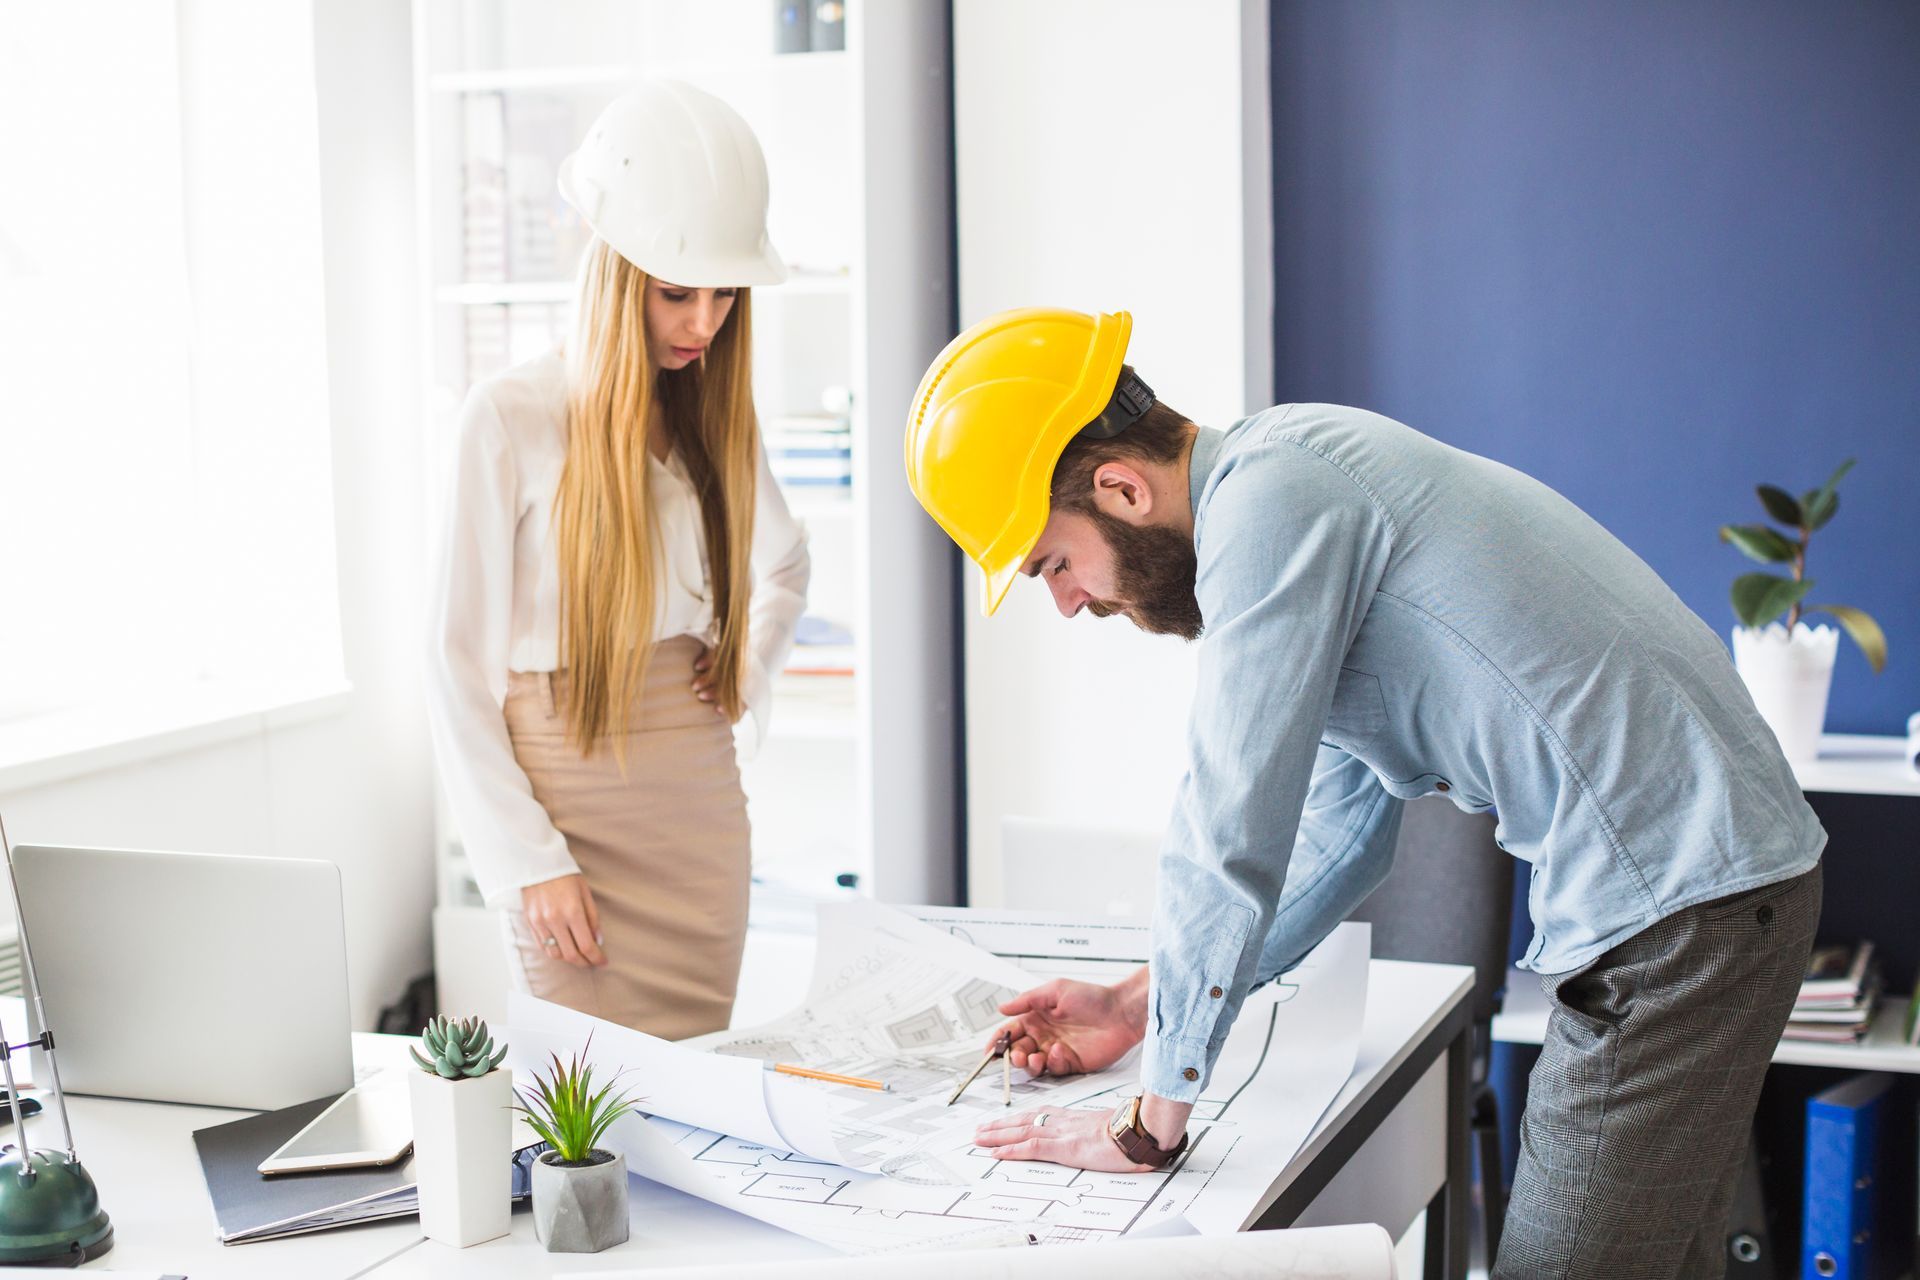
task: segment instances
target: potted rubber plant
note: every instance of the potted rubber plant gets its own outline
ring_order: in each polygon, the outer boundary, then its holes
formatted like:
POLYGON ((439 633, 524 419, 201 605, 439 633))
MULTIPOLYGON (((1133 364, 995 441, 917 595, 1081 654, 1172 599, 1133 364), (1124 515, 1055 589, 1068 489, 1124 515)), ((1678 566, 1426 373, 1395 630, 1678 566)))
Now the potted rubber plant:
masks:
POLYGON ((512 1073, 500 1066, 507 1053, 504 1043, 496 1050, 484 1021, 474 1017, 459 1022, 437 1016, 424 1029, 419 1046, 408 1050, 420 1070, 408 1073, 421 1229, 429 1239, 464 1248, 506 1234, 510 1227, 512 1187, 512 1073))
POLYGON ((595 1253, 628 1240, 628 1183, 625 1156, 597 1146, 609 1126, 635 1108, 632 1099, 615 1093, 613 1080, 595 1090, 592 1068, 577 1053, 564 1065, 554 1053, 547 1073, 533 1072, 533 1087, 521 1091, 525 1104, 518 1107, 535 1133, 551 1148, 538 1156, 531 1169, 531 1190, 536 1236, 549 1252, 595 1253))
POLYGON ((1885 668, 1886 639, 1876 620, 1854 606, 1805 602, 1816 582, 1806 575, 1810 538, 1833 518, 1840 504, 1836 486, 1856 462, 1849 458, 1819 487, 1797 497, 1776 485, 1760 484, 1756 491, 1767 516, 1788 530, 1783 533, 1767 524, 1723 525, 1718 535, 1750 558, 1764 564, 1790 566, 1790 576, 1765 572, 1744 573, 1732 584, 1731 599, 1739 624, 1731 635, 1737 669, 1790 762, 1806 762, 1818 756, 1839 633, 1833 626, 1814 626, 1802 620, 1807 613, 1828 614, 1853 638, 1876 674, 1885 668))

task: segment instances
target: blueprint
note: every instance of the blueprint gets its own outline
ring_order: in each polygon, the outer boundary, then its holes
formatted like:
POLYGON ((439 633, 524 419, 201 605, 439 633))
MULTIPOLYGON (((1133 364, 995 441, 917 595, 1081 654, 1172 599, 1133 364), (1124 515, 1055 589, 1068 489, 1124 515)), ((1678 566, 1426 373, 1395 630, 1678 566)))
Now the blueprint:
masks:
MULTIPOLYGON (((800 1009, 764 1025, 671 1044, 526 997, 514 997, 509 1035, 516 1071, 579 1049, 592 1031, 591 1058, 607 1073, 624 1068, 647 1113, 623 1120, 608 1136, 635 1172, 852 1253, 1011 1235, 1051 1244, 1167 1230, 1232 1231, 1245 1225, 1352 1070, 1365 998, 1368 938, 1365 925, 1344 925, 1284 980, 1250 995, 1190 1123, 1190 1151, 1168 1169, 1146 1174, 1100 1174, 1037 1162, 997 1161, 972 1143, 973 1128, 988 1115, 1004 1114, 1000 1068, 992 1067, 951 1108, 945 1104, 955 1082, 978 1063, 1003 1000, 1049 975, 1111 981, 1145 955, 1145 928, 924 908, 921 919, 864 901, 822 909, 812 989, 800 1009), (888 1092, 796 1079, 763 1069, 775 1060, 887 1082, 888 1092)), ((1131 1056, 1104 1073, 1036 1080, 1014 1071, 1013 1109, 1044 1105, 1109 1110, 1138 1089, 1137 1060, 1131 1056)))
MULTIPOLYGON (((683 1046, 762 1063, 791 1063, 843 1075, 886 1082, 889 1092, 810 1081, 801 1086, 811 1104, 829 1114, 838 1163, 905 1174, 917 1181, 958 1182, 958 1173, 945 1176, 931 1155, 969 1142, 977 1123, 1006 1111, 1001 1066, 996 1063, 950 1106, 954 1084, 978 1065, 992 1030, 1005 1022, 997 1007, 1033 983, 1033 974, 948 932, 871 901, 855 901, 821 909, 814 977, 802 1007, 758 1028, 726 1031, 683 1042, 683 1046)), ((1005 1092, 1014 1111, 1042 1105, 1068 1105, 1089 1093, 1118 1087, 1136 1076, 1129 1061, 1102 1075, 1074 1080, 1034 1079, 1017 1070, 1005 1092)))

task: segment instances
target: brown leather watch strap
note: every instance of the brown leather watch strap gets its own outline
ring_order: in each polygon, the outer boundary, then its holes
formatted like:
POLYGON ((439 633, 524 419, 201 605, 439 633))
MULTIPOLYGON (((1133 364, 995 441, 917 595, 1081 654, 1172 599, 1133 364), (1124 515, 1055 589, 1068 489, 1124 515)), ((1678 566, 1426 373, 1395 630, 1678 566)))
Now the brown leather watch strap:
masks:
POLYGON ((1134 1097, 1117 1110, 1109 1120, 1108 1129, 1109 1136, 1130 1162, 1157 1169, 1165 1166, 1185 1151, 1189 1138, 1185 1133, 1172 1149, 1161 1148, 1145 1130, 1139 1118, 1140 1098, 1134 1097))

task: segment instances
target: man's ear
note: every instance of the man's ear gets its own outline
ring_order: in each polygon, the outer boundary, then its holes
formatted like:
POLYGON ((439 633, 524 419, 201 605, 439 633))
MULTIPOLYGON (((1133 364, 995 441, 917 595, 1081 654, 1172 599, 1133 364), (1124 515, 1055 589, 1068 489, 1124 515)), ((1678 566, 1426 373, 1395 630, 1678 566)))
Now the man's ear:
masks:
POLYGON ((1153 494, 1144 474, 1134 466, 1124 461, 1110 461, 1098 466, 1093 475, 1093 497, 1096 508, 1105 514, 1131 524, 1144 525, 1153 511, 1153 494))

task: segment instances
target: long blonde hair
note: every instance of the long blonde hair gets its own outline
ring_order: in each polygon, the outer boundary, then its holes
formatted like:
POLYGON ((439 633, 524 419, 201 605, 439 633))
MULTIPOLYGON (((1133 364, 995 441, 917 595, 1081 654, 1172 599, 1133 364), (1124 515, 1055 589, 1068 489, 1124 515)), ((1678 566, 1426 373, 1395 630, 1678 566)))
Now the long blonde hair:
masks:
POLYGON ((644 303, 648 275, 596 238, 581 264, 574 333, 568 345, 567 443, 554 517, 560 570, 561 662, 570 674, 565 699, 570 738, 588 755, 596 738, 613 733, 616 758, 623 762, 629 707, 645 683, 661 581, 658 520, 648 482, 648 421, 656 398, 661 404, 669 438, 698 494, 714 603, 713 692, 730 721, 742 715, 750 586, 750 555, 758 475, 757 430, 751 395, 751 327, 748 289, 738 289, 731 312, 701 359, 678 371, 657 371, 649 358, 644 303))

